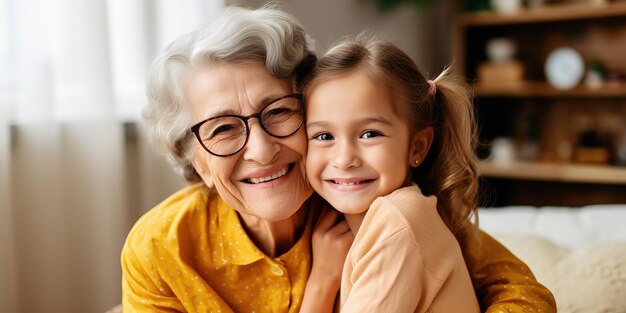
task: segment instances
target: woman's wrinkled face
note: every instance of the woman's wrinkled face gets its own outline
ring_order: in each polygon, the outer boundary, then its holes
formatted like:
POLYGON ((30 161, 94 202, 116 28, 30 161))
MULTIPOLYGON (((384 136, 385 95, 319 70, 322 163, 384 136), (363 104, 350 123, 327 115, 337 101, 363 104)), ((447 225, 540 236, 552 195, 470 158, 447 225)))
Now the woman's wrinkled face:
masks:
MULTIPOLYGON (((207 185, 214 185, 223 200, 238 212, 258 217, 270 221, 280 221, 291 217, 311 194, 312 190, 305 177, 304 158, 306 153, 307 143, 304 126, 288 138, 277 138, 270 135, 262 129, 257 118, 252 118, 247 121, 250 128, 248 143, 238 153, 227 157, 220 157, 210 154, 195 140, 195 153, 192 162, 197 171, 207 185)), ((212 117, 228 114, 246 116, 259 112, 265 104, 274 99, 293 93, 290 81, 277 78, 270 74, 262 63, 246 63, 244 64, 214 64, 195 71, 185 81, 185 97, 191 108, 193 124, 212 117)))

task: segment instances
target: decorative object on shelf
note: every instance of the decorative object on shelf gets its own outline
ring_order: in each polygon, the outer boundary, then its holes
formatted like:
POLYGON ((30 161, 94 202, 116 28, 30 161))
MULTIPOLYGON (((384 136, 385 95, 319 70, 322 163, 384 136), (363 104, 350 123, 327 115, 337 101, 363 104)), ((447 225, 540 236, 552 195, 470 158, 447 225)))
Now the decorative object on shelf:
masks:
POLYGON ((550 54, 546 60, 544 69, 547 80, 554 88, 564 90, 571 89, 577 86, 580 82, 584 74, 585 68, 583 59, 577 51, 571 48, 564 47, 555 50, 550 54))
POLYGON ((602 76, 597 72, 591 71, 587 71, 586 77, 585 80, 585 85, 591 89, 597 89, 601 88, 604 84, 604 80, 602 76))
POLYGON ((486 52, 488 56, 490 61, 496 63, 504 63, 511 60, 514 56, 517 50, 515 42, 509 38, 500 37, 492 39, 487 43, 486 48, 486 52))
POLYGON ((622 86, 624 82, 625 80, 626 82, 626 74, 615 69, 608 71, 606 78, 607 85, 612 86, 610 85, 617 86, 622 86))
POLYGON ((522 0, 491 0, 491 5, 493 9, 497 12, 507 14, 515 13, 516 12, 522 8, 522 0))
POLYGON ((603 86, 604 84, 606 69, 604 65, 599 60, 595 60, 590 62, 585 79, 585 85, 592 89, 597 89, 603 86))
POLYGON ((519 83, 523 81, 524 73, 524 67, 520 62, 514 59, 517 49, 515 42, 509 38, 494 38, 489 41, 486 46, 486 50, 489 60, 480 64, 477 73, 479 83, 502 84, 506 84, 519 83))
POLYGON ((606 144, 595 129, 589 129, 582 132, 579 137, 579 141, 574 154, 574 160, 579 163, 600 164, 608 164, 610 156, 609 150, 606 144))
POLYGON ((512 139, 507 137, 501 137, 494 139, 491 143, 491 151, 490 160, 497 164, 510 164, 514 162, 517 158, 516 152, 515 145, 512 139))

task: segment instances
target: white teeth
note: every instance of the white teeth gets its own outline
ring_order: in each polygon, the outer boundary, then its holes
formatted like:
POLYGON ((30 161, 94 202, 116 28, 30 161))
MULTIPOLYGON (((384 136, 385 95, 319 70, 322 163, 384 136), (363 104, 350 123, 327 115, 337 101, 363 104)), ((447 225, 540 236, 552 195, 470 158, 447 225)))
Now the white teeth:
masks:
POLYGON ((248 179, 251 183, 256 184, 265 182, 276 179, 283 176, 287 173, 288 169, 288 167, 286 167, 281 170, 277 172, 272 175, 264 177, 256 178, 250 178, 248 179))
POLYGON ((359 184, 361 183, 360 181, 356 182, 346 182, 334 181, 335 184, 343 185, 348 186, 359 184))

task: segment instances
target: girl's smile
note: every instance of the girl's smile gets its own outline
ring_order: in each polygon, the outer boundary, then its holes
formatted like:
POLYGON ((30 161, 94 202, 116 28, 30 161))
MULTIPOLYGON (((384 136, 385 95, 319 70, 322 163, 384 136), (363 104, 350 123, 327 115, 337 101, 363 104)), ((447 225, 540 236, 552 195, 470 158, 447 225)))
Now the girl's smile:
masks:
POLYGON ((384 196, 401 187, 407 182, 408 168, 413 157, 410 153, 411 142, 407 122, 397 113, 388 92, 370 81, 367 75, 359 70, 355 70, 313 86, 307 96, 307 131, 309 140, 307 159, 307 177, 314 189, 334 207, 343 213, 364 215, 370 205, 377 197, 384 196))
POLYGON ((324 180, 330 187, 335 189, 338 191, 356 191, 364 189, 370 187, 375 180, 376 179, 362 178, 358 178, 340 178, 326 179, 324 180))

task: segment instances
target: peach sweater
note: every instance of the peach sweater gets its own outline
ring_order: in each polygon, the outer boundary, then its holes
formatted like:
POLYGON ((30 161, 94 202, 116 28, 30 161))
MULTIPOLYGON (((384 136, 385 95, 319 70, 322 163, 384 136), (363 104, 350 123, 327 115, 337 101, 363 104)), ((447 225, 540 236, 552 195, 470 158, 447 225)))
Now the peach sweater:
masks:
POLYGON ((435 196, 425 197, 417 186, 409 186, 395 191, 387 196, 377 198, 370 207, 357 233, 344 265, 341 287, 341 312, 480 312, 474 289, 458 243, 437 213, 435 196))

